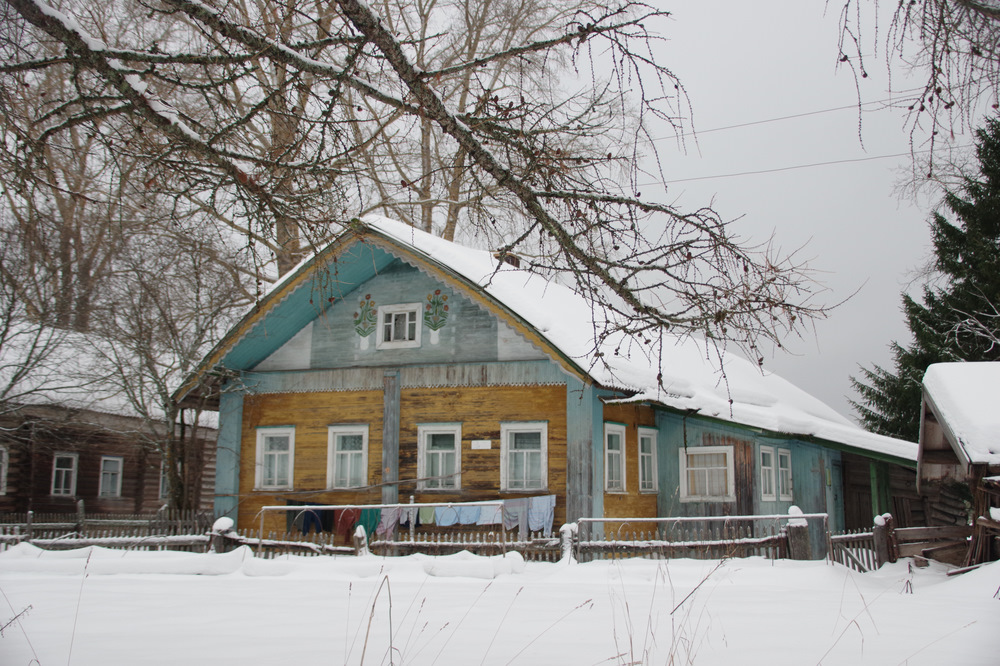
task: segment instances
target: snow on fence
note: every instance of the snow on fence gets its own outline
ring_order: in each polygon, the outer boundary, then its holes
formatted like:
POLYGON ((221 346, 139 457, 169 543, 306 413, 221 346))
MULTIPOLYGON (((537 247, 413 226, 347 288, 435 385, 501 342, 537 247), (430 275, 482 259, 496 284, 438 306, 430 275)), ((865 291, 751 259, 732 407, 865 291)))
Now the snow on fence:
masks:
POLYGON ((827 535, 828 515, 824 513, 805 514, 797 513, 754 516, 722 516, 655 518, 583 518, 578 521, 578 532, 572 546, 577 561, 590 561, 594 559, 641 556, 656 559, 685 558, 708 559, 757 556, 773 559, 810 559, 814 552, 822 552, 822 548, 812 549, 808 522, 812 521, 823 528, 816 533, 827 535))
POLYGON ((206 534, 213 521, 213 515, 204 512, 165 510, 152 514, 86 514, 80 501, 77 513, 0 513, 0 552, 21 541, 27 541, 39 547, 51 549, 68 549, 95 545, 104 547, 149 550, 171 549, 203 552, 207 549, 209 539, 206 534))
POLYGON ((831 547, 830 552, 830 560, 842 564, 863 573, 876 569, 879 565, 875 547, 875 536, 873 530, 864 530, 860 529, 830 536, 831 547))

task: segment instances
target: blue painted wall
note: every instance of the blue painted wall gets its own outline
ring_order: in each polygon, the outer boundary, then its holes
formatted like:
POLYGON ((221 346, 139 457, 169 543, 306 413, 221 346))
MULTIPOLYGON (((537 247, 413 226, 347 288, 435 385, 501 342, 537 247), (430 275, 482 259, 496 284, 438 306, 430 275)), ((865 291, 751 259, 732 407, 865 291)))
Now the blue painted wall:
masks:
POLYGON ((292 360, 297 352, 287 353, 284 347, 261 365, 269 370, 310 368, 315 369, 373 366, 389 366, 543 359, 547 357, 478 305, 408 264, 397 260, 384 268, 374 277, 362 283, 349 292, 341 288, 338 293, 346 293, 312 321, 308 339, 286 342, 286 348, 308 345, 308 357, 303 364, 292 360), (421 329, 419 348, 377 349, 377 339, 381 332, 379 325, 364 342, 356 330, 355 321, 363 301, 373 300, 376 307, 401 304, 418 303, 422 307, 418 322, 421 329), (434 293, 447 299, 446 321, 436 334, 423 322, 423 312, 434 293))
POLYGON ((235 391, 229 383, 224 386, 220 399, 215 485, 215 498, 214 507, 216 516, 228 516, 236 520, 236 512, 238 501, 240 456, 243 413, 243 392, 235 391))

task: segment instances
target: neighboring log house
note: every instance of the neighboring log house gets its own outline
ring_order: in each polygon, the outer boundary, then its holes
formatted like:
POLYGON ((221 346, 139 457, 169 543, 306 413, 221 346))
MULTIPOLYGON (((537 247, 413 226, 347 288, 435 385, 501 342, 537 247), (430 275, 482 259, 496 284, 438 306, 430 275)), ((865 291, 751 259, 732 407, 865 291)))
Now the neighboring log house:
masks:
MULTIPOLYGON (((214 381, 220 395, 216 511, 233 516, 241 527, 255 527, 261 506, 286 503, 359 504, 507 499, 555 495, 555 525, 581 517, 647 517, 786 513, 793 504, 808 512, 830 512, 832 530, 845 528, 845 515, 861 515, 867 527, 889 493, 888 468, 915 469, 917 445, 865 432, 793 385, 730 353, 722 375, 701 342, 690 338, 667 342, 660 357, 632 341, 614 341, 594 350, 594 310, 573 292, 482 251, 468 249, 383 218, 366 218, 282 279, 213 350, 178 397, 191 398, 214 381), (844 454, 868 475, 862 491, 845 497, 844 454)), ((273 515, 264 529, 284 530, 285 517, 273 515)))
MULTIPOLYGON (((44 338, 49 341, 44 362, 35 363, 30 358, 33 336, 10 336, 3 350, 3 369, 26 365, 31 368, 8 393, 15 396, 0 403, 0 512, 76 513, 80 499, 87 515, 153 513, 167 503, 167 488, 159 446, 166 438, 166 424, 161 420, 141 417, 123 396, 123 391, 104 366, 106 358, 92 352, 95 339, 80 333, 62 331, 44 338), (28 342, 24 345, 15 344, 23 338, 28 342)), ((201 510, 211 510, 214 497, 215 431, 213 418, 210 424, 184 428, 186 464, 182 466, 194 505, 201 510)))

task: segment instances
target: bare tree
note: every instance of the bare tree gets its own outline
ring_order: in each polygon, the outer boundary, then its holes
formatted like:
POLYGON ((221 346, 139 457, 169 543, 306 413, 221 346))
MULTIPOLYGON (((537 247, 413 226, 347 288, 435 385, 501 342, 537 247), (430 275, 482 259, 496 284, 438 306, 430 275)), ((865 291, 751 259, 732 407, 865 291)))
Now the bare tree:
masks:
POLYGON ((867 77, 872 58, 870 49, 885 53, 890 70, 901 69, 908 73, 916 71, 923 79, 920 89, 898 102, 908 113, 909 125, 915 145, 929 149, 924 178, 935 178, 934 167, 938 165, 947 171, 956 167, 943 163, 934 153, 955 128, 972 128, 980 125, 980 113, 1000 109, 1000 5, 994 0, 914 0, 896 3, 889 25, 882 26, 864 11, 865 6, 877 9, 880 0, 844 0, 840 13, 841 33, 839 60, 859 77, 867 77))
MULTIPOLYGON (((605 315, 598 338, 623 333, 655 342, 665 333, 701 333, 723 346, 732 342, 755 354, 761 339, 775 341, 824 311, 810 302, 811 283, 794 260, 742 245, 715 212, 707 208, 687 212, 641 197, 629 167, 638 157, 648 117, 674 121, 683 102, 680 83, 654 56, 656 37, 646 30, 666 14, 641 3, 583 6, 574 11, 555 9, 543 31, 512 33, 479 50, 457 47, 446 62, 430 56, 446 20, 411 35, 407 11, 350 0, 247 3, 168 0, 148 5, 119 0, 101 11, 106 15, 145 17, 135 30, 105 30, 87 6, 65 3, 61 11, 41 0, 5 0, 25 23, 3 49, 12 56, 0 71, 10 86, 52 70, 73 81, 74 95, 46 110, 45 127, 25 150, 37 156, 48 142, 77 126, 93 127, 116 150, 143 159, 149 186, 183 192, 214 220, 242 230, 249 242, 274 253, 284 271, 302 248, 325 240, 366 204, 397 210, 369 181, 385 186, 403 138, 419 143, 417 178, 400 177, 400 188, 415 193, 422 226, 435 218, 426 194, 427 173, 442 173, 447 184, 455 175, 427 158, 439 150, 442 164, 463 165, 455 209, 482 193, 484 220, 500 209, 518 226, 479 230, 480 240, 502 254, 519 253, 527 269, 565 277, 605 315), (580 89, 553 88, 544 96, 537 85, 566 63, 590 84, 580 89), (503 62, 506 74, 492 79, 490 71, 503 62)), ((455 2, 456 12, 480 5, 455 2)))
POLYGON ((110 370, 107 381, 145 423, 142 444, 163 462, 170 506, 182 509, 196 509, 203 468, 204 434, 201 414, 205 401, 218 398, 206 390, 200 402, 180 405, 173 399, 173 392, 233 322, 243 291, 238 272, 227 269, 215 255, 218 250, 204 230, 188 229, 186 234, 153 233, 132 238, 117 261, 117 278, 112 284, 111 314, 99 324, 100 335, 92 336, 93 350, 110 370))

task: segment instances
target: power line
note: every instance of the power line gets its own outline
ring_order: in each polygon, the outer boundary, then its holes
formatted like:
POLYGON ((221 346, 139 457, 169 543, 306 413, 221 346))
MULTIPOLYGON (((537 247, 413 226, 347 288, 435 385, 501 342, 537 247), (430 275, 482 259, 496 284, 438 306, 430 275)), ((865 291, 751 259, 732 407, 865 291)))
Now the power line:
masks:
MULTIPOLYGON (((664 181, 664 185, 696 181, 772 173, 824 166, 872 161, 877 160, 909 156, 916 153, 905 152, 896 154, 883 155, 813 163, 775 168, 716 175, 695 177, 664 181)), ((928 151, 915 151, 919 152, 930 152, 928 151)))
MULTIPOLYGON (((835 107, 771 118, 745 122, 732 125, 694 131, 672 136, 665 136, 652 139, 654 141, 701 135, 716 132, 782 121, 840 111, 878 104, 886 104, 899 101, 900 97, 891 97, 885 99, 835 107)), ((907 93, 922 91, 921 87, 897 92, 903 96, 907 93)))

